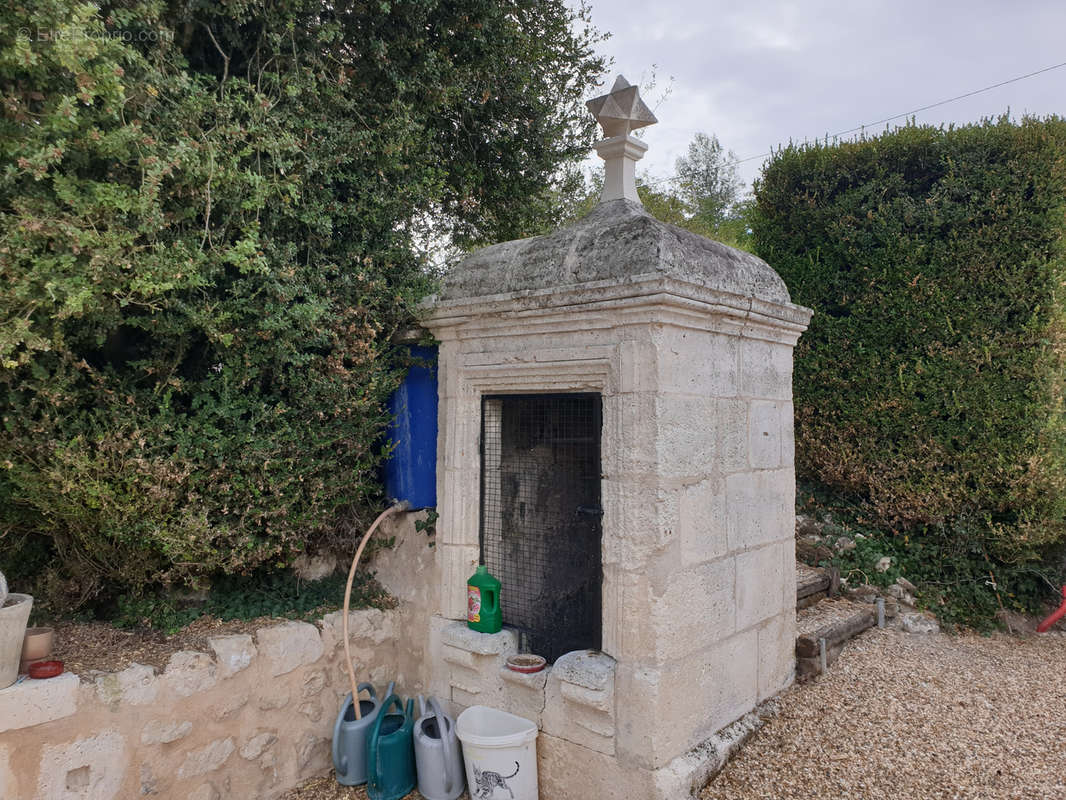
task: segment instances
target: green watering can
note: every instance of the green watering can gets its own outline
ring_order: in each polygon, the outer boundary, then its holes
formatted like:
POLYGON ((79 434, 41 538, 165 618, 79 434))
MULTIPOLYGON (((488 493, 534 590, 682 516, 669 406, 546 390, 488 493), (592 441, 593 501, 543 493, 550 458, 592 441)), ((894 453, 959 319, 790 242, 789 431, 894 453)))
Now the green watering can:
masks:
POLYGON ((414 703, 413 698, 408 700, 405 713, 401 697, 391 693, 382 704, 367 741, 367 794, 370 800, 399 800, 412 791, 416 785, 415 762, 413 745, 414 703), (397 713, 387 713, 393 704, 397 707, 397 713))

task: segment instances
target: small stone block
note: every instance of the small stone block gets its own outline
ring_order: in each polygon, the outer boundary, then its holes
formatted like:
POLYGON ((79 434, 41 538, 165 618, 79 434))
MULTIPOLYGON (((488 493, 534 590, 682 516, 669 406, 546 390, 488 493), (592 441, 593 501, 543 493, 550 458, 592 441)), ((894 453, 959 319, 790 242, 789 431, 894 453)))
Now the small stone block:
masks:
POLYGON ((191 721, 153 720, 146 724, 141 733, 141 743, 145 745, 153 745, 173 742, 185 737, 192 729, 191 721))
POLYGON ((219 677, 226 678, 248 667, 256 655, 257 651, 251 636, 247 634, 236 634, 208 638, 207 643, 214 653, 217 660, 219 677))
POLYGON ((72 673, 65 673, 54 678, 39 680, 28 679, 0 691, 0 732, 24 728, 73 715, 76 710, 79 679, 72 673))
POLYGON ((306 622, 292 621, 256 630, 256 635, 260 652, 266 661, 270 675, 274 677, 288 673, 301 666, 315 662, 322 656, 324 649, 322 639, 316 626, 306 622))
POLYGON ((483 633, 470 629, 465 622, 454 622, 444 627, 441 634, 442 642, 446 645, 480 655, 491 655, 508 654, 517 652, 517 644, 515 632, 509 630, 505 630, 492 634, 483 633))
POLYGON ((552 668, 552 675, 562 681, 592 690, 601 691, 613 685, 616 663, 613 658, 599 651, 587 650, 580 650, 567 653, 557 659, 552 668))

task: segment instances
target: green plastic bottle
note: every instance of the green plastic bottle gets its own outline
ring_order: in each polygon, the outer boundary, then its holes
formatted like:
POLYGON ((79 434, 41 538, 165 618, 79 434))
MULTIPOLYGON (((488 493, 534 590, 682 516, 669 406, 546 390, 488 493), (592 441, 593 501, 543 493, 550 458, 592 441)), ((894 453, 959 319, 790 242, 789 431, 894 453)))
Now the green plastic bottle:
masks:
POLYGON ((480 564, 474 574, 467 581, 468 597, 468 625, 471 629, 485 633, 496 633, 502 629, 502 615, 499 601, 501 585, 500 581, 488 573, 486 566, 480 564))

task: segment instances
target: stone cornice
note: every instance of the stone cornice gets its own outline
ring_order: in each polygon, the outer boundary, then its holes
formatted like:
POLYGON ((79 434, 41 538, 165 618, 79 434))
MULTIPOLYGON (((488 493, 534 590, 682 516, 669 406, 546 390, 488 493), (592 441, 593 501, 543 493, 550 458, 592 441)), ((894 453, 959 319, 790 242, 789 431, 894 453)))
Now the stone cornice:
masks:
POLYGON ((741 335, 794 343, 806 328, 813 311, 794 304, 781 304, 725 292, 660 274, 637 275, 624 281, 596 281, 555 289, 540 289, 442 301, 430 297, 423 305, 422 323, 441 340, 514 334, 525 335, 541 330, 566 331, 651 323, 670 324, 704 330, 723 330, 741 335))

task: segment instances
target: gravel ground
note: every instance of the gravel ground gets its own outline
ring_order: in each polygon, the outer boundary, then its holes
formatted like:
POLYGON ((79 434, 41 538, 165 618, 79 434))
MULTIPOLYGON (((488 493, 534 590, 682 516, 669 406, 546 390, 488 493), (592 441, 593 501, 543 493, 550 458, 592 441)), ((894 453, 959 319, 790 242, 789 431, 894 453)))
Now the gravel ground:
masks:
POLYGON ((851 641, 826 675, 810 683, 793 687, 782 695, 779 712, 701 794, 701 800, 844 798, 851 799, 916 798, 1062 800, 1066 797, 1066 637, 1060 634, 1026 637, 961 635, 912 635, 874 629, 851 641))
MULTIPOLYGON (((345 787, 338 785, 332 772, 327 776, 310 780, 283 796, 282 800, 367 800, 367 795, 365 787, 345 787)), ((403 800, 424 800, 423 796, 416 789, 403 800)), ((469 800, 468 792, 463 792, 457 800, 469 800)))

